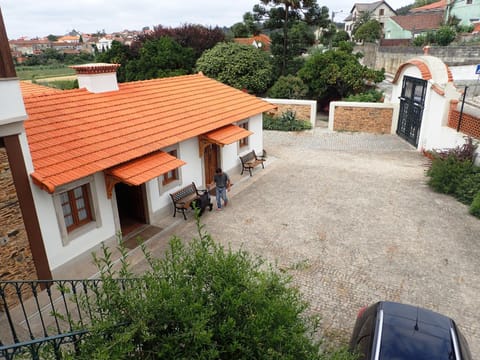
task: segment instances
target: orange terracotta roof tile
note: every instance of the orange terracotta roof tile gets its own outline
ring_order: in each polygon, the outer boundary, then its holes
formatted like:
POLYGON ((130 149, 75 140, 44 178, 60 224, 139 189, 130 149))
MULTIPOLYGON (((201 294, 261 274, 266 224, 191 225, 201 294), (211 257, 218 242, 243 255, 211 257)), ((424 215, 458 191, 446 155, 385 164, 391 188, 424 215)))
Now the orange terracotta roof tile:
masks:
POLYGON ((167 153, 159 151, 130 161, 112 168, 107 171, 106 173, 127 184, 135 186, 140 185, 170 171, 186 164, 185 162, 167 153))
POLYGON ((205 138, 217 144, 222 145, 228 145, 240 140, 254 133, 241 127, 234 125, 228 125, 221 128, 210 132, 205 134, 205 138))
POLYGON ((34 94, 40 94, 58 92, 63 91, 58 89, 57 89, 37 84, 32 83, 27 81, 20 81, 20 86, 23 96, 26 96, 34 94))
POLYGON ((271 40, 269 36, 264 34, 260 34, 252 37, 244 38, 234 38, 234 42, 239 43, 245 45, 253 46, 255 43, 258 48, 259 48, 264 51, 269 51, 270 49, 271 44, 271 40), (261 46, 257 45, 261 44, 261 46))
POLYGON ((24 121, 34 167, 32 177, 36 183, 51 192, 58 186, 157 151, 163 148, 200 135, 275 108, 272 104, 216 81, 200 74, 119 84, 119 91, 93 94, 83 89, 70 90, 38 95, 33 94, 24 96, 25 105, 29 119, 24 121))
POLYGON ((447 2, 446 0, 441 0, 430 4, 415 8, 411 9, 410 12, 428 11, 435 10, 443 10, 446 8, 447 2))

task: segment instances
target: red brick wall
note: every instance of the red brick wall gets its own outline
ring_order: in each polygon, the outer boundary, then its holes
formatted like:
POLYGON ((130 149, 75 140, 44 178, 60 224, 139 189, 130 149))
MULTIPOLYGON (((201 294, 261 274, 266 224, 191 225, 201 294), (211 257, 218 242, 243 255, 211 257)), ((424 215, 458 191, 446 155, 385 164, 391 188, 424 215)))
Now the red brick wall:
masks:
POLYGON ((335 106, 334 121, 334 131, 350 131, 383 134, 387 134, 391 133, 392 120, 393 116, 393 108, 377 107, 369 107, 347 106, 335 106))
MULTIPOLYGON (((480 118, 477 118, 464 112, 462 118, 461 124, 459 130, 463 133, 476 139, 480 139, 480 118)), ((457 109, 457 101, 451 101, 450 108, 448 120, 448 126, 456 130, 457 129, 460 117, 460 113, 457 109)))

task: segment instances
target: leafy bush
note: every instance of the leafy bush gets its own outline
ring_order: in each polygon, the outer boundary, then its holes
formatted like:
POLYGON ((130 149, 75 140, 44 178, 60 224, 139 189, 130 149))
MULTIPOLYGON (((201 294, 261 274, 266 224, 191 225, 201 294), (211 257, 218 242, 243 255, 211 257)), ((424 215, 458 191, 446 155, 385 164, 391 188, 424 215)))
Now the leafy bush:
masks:
POLYGON ((299 78, 295 76, 291 75, 281 76, 269 90, 268 92, 268 96, 273 98, 296 99, 304 99, 308 91, 308 86, 299 78))
POLYGON ((452 148, 445 149, 441 150, 435 150, 429 151, 433 158, 438 158, 445 159, 451 156, 460 161, 464 161, 468 160, 474 163, 475 161, 476 154, 475 152, 479 144, 473 142, 473 139, 470 137, 466 137, 463 145, 452 148))
POLYGON ((347 98, 343 99, 343 101, 352 102, 380 102, 383 98, 383 92, 375 90, 370 90, 366 92, 348 96, 347 98))
POLYGON ((480 218, 480 192, 478 192, 474 198, 471 205, 469 209, 470 214, 471 214, 479 218, 480 218))
MULTIPOLYGON (((156 259, 142 247, 150 268, 139 278, 135 278, 129 267, 125 251, 121 259, 121 268, 116 270, 111 259, 110 251, 105 248, 103 258, 96 260, 104 285, 97 290, 97 308, 92 309, 98 317, 89 334, 80 345, 79 359, 123 359, 127 358, 160 359, 327 359, 326 355, 319 355, 320 343, 311 337, 316 331, 319 319, 305 315, 307 304, 297 289, 291 286, 291 278, 274 270, 257 257, 253 257, 243 250, 233 251, 215 243, 197 221, 199 237, 186 246, 177 238, 172 239, 165 257, 156 259), (115 278, 125 279, 121 284, 115 278)), ((334 359, 346 359, 339 355, 334 359)))
POLYGON ((307 130, 311 129, 311 123, 307 121, 304 121, 296 119, 296 113, 288 110, 279 117, 272 116, 267 114, 264 115, 263 122, 263 129, 268 130, 291 131, 296 131, 307 130))
POLYGON ((473 165, 471 173, 466 174, 460 181, 455 191, 455 197, 461 202, 467 205, 471 204, 476 194, 480 192, 480 168, 473 165))
POLYGON ((468 160, 464 161, 458 160, 454 155, 450 155, 445 159, 438 157, 433 159, 431 166, 428 170, 426 175, 430 177, 428 184, 437 192, 448 194, 454 194, 458 186, 465 175, 471 173, 472 166, 472 162, 468 160))
POLYGON ((214 47, 205 51, 197 61, 196 66, 197 71, 201 71, 207 76, 238 89, 246 89, 250 92, 256 94, 263 94, 272 83, 273 75, 273 70, 270 57, 267 53, 252 46, 235 43, 219 43, 214 47))
POLYGON ((442 26, 441 28, 436 31, 435 38, 437 44, 441 46, 446 46, 450 44, 456 37, 456 33, 455 29, 449 26, 442 26))

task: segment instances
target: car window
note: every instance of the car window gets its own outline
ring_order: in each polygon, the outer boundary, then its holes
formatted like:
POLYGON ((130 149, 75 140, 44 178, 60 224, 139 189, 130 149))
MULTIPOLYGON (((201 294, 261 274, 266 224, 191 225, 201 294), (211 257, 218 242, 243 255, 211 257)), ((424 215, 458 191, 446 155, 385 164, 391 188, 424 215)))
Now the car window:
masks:
POLYGON ((434 325, 419 321, 418 330, 415 330, 411 319, 408 319, 396 317, 393 319, 386 314, 383 329, 383 333, 380 350, 380 359, 384 360, 389 359, 408 360, 412 359, 423 360, 448 360, 455 359, 454 350, 452 344, 449 330, 439 328, 434 325))

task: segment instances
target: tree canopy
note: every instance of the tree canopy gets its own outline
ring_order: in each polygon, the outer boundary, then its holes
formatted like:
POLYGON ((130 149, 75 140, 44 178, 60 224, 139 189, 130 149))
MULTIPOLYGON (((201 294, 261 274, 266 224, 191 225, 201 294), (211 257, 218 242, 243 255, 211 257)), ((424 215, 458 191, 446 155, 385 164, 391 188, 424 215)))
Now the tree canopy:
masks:
MULTIPOLYGON (((327 27, 329 23, 329 12, 327 7, 319 7, 316 0, 261 0, 259 4, 255 5, 253 9, 254 18, 262 23, 263 27, 273 32, 279 32, 280 34, 276 36, 272 35, 272 55, 278 58, 277 63, 279 63, 279 74, 284 75, 287 73, 288 63, 293 57, 302 54, 288 48, 291 46, 289 29, 290 31, 295 23, 302 22, 309 26, 314 26, 327 27)), ((302 46, 296 46, 297 50, 302 48, 302 46)))
POLYGON ((126 66, 126 80, 128 81, 149 79, 188 74, 193 71, 194 63, 194 51, 190 48, 183 47, 169 37, 162 37, 158 39, 150 40, 145 42, 140 50, 137 58, 130 60, 126 66))
POLYGON ((215 79, 221 82, 239 89, 245 89, 255 94, 263 94, 272 82, 272 66, 268 54, 254 47, 235 43, 219 43, 213 48, 204 52, 202 56, 197 60, 196 67, 197 71, 201 71, 206 75, 215 79))
POLYGON ((359 26, 356 30, 354 36, 355 36, 355 40, 359 41, 370 42, 374 42, 382 38, 382 25, 376 19, 372 19, 359 26))
POLYGON ((121 44, 119 41, 113 40, 111 46, 107 51, 101 52, 97 54, 97 61, 99 62, 119 64, 121 65, 117 70, 117 78, 119 82, 126 82, 126 77, 127 63, 134 58, 134 56, 129 46, 121 44))
POLYGON ((341 99, 349 95, 365 91, 367 87, 366 82, 381 82, 384 78, 383 71, 378 71, 370 69, 360 64, 357 56, 350 52, 338 49, 329 51, 322 53, 318 53, 314 54, 308 58, 304 66, 299 72, 299 76, 309 87, 309 94, 321 102, 326 102, 336 99, 341 99))
POLYGON ((176 28, 168 27, 164 27, 160 25, 155 27, 153 32, 140 35, 137 40, 131 45, 135 52, 147 41, 161 38, 166 36, 171 38, 183 47, 193 49, 194 61, 199 58, 204 51, 213 47, 218 43, 225 40, 225 33, 218 27, 207 27, 200 25, 190 24, 186 24, 176 28))

